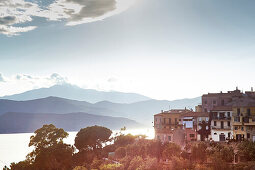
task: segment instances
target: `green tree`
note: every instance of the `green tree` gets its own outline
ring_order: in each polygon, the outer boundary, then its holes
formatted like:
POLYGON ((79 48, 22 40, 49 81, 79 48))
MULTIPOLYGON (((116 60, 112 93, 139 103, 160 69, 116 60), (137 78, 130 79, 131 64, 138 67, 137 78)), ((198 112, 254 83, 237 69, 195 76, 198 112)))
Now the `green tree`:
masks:
POLYGON ((131 160, 131 161, 127 170, 134 170, 139 169, 140 165, 141 167, 144 161, 142 158, 143 157, 137 156, 135 157, 131 160))
POLYGON ((98 126, 91 126, 93 127, 89 127, 81 129, 77 134, 75 140, 75 146, 79 151, 86 150, 92 150, 96 153, 98 149, 102 149, 103 144, 109 141, 110 141, 110 137, 112 133, 113 132, 109 129, 104 127, 98 126))
MULTIPOLYGON (((62 129, 58 128, 51 124, 49 125, 43 125, 43 127, 35 131, 35 135, 31 136, 29 146, 33 146, 34 150, 29 154, 28 153, 27 159, 25 162, 27 161, 28 163, 33 165, 34 169, 41 170, 46 170, 44 169, 53 170, 58 169, 65 170, 69 170, 72 166, 72 160, 73 148, 69 145, 63 143, 63 139, 67 137, 68 135, 69 134, 62 129)), ((21 161, 20 164, 22 163, 21 161)))
POLYGON ((207 151, 206 152, 207 148, 207 145, 205 143, 201 142, 197 145, 195 145, 191 147, 191 157, 193 161, 200 162, 202 163, 206 161, 207 151))
POLYGON ((238 151, 240 155, 242 158, 243 159, 246 161, 255 161, 255 142, 248 141, 245 141, 241 142, 238 146, 238 151))
POLYGON ((198 135, 199 133, 201 137, 201 141, 205 141, 205 138, 208 138, 208 135, 210 135, 210 122, 209 124, 210 120, 207 124, 205 121, 201 121, 203 122, 199 124, 201 127, 200 131, 199 129, 198 131, 198 135))
POLYGON ((126 148, 124 147, 120 147, 115 150, 115 154, 116 158, 120 159, 126 156, 126 148))
POLYGON ((162 154, 164 159, 170 159, 174 156, 179 157, 181 153, 181 149, 180 146, 174 143, 168 143, 164 148, 163 152, 162 154))
POLYGON ((37 129, 34 133, 36 134, 32 136, 31 135, 30 140, 29 147, 32 146, 35 148, 33 152, 29 154, 29 156, 32 160, 39 154, 43 151, 43 149, 49 148, 57 144, 63 144, 63 139, 67 137, 68 135, 68 133, 64 131, 64 130, 60 128, 57 128, 52 124, 48 125, 43 125, 43 127, 39 129, 37 129))
POLYGON ((134 143, 136 136, 134 136, 130 134, 124 135, 123 134, 116 136, 114 139, 114 145, 117 147, 128 146, 126 145, 130 144, 134 143))

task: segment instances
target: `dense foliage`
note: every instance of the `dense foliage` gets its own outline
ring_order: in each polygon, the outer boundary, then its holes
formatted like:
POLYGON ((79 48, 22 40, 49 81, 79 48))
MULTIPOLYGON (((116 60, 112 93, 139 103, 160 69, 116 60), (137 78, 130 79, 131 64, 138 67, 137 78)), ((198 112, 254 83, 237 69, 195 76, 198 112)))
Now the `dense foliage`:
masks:
MULTIPOLYGON (((234 169, 236 170, 251 169, 255 167, 255 143, 246 141, 239 143, 228 144, 223 143, 194 142, 187 144, 184 148, 174 143, 162 143, 156 140, 148 140, 143 136, 124 135, 121 133, 116 136, 112 137, 112 131, 104 127, 94 126, 81 129, 76 136, 74 146, 67 145, 63 141, 69 134, 62 129, 60 129, 52 125, 45 125, 41 128, 35 131, 35 135, 31 136, 29 146, 33 146, 34 150, 27 156, 26 160, 9 165, 11 170, 91 170, 89 169, 97 170, 209 170, 223 170, 234 169), (236 155, 238 155, 243 162, 233 164, 236 155)), ((5 167, 4 170, 10 169, 5 167)))

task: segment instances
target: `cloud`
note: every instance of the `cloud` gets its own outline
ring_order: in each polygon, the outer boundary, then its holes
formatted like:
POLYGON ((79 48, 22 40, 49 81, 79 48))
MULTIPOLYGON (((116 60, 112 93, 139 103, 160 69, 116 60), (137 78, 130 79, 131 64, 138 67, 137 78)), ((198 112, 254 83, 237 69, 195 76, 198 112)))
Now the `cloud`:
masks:
POLYGON ((0 0, 0 33, 3 34, 10 36, 15 35, 17 35, 22 32, 25 32, 33 30, 37 27, 35 26, 17 26, 17 24, 22 24, 33 21, 32 20, 32 16, 33 16, 37 13, 39 13, 41 9, 39 7, 36 3, 28 2, 27 2, 23 0, 0 0))
POLYGON ((4 34, 10 36, 15 35, 19 35, 19 33, 26 32, 36 29, 38 27, 35 25, 27 25, 32 22, 34 18, 38 17, 45 18, 49 21, 64 21, 69 26, 81 24, 101 20, 126 10, 129 5, 136 0, 52 0, 51 3, 45 6, 39 5, 40 1, 36 0, 28 2, 28 0, 0 0, 0 34, 4 34))
POLYGON ((40 88, 49 87, 57 84, 61 84, 68 83, 68 82, 67 78, 63 77, 60 75, 56 73, 50 74, 52 75, 42 76, 38 76, 23 74, 19 74, 7 77, 3 77, 1 73, 0 72, 0 92, 0 96, 10 95, 24 92, 30 90, 40 88), (1 83, 1 82, 5 82, 3 83, 1 83))
POLYGON ((57 84, 63 84, 67 83, 67 78, 63 77, 56 73, 54 73, 50 76, 50 80, 56 81, 54 82, 57 84))

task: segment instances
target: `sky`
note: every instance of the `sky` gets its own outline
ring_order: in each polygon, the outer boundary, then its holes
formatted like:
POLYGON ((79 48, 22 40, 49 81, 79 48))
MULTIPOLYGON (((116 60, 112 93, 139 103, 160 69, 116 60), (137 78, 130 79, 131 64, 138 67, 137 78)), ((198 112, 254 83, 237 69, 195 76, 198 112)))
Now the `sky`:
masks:
POLYGON ((120 0, 0 0, 0 96, 18 93, 36 88, 47 87, 64 81, 81 87, 106 91, 113 91, 133 92, 145 95, 155 99, 165 99, 169 100, 198 97, 205 93, 233 90, 237 86, 242 90, 248 90, 255 85, 255 55, 255 1, 251 0, 242 1, 236 0, 120 0))

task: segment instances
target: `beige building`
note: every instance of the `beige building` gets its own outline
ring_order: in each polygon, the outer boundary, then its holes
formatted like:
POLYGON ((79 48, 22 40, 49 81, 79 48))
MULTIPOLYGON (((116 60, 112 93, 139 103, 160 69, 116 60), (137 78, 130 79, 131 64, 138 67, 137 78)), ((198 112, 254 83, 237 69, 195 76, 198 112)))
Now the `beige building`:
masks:
POLYGON ((163 142, 174 142, 180 144, 182 144, 184 140, 184 131, 182 127, 181 116, 182 113, 190 112, 190 110, 186 109, 177 109, 173 110, 167 111, 162 111, 162 112, 155 115, 154 116, 154 123, 155 135, 155 139, 159 140, 163 142))
POLYGON ((233 129, 233 133, 234 139, 239 140, 246 140, 244 139, 255 141, 255 100, 253 100, 245 101, 245 100, 238 103, 234 106, 233 107, 233 114, 232 119, 233 129))

